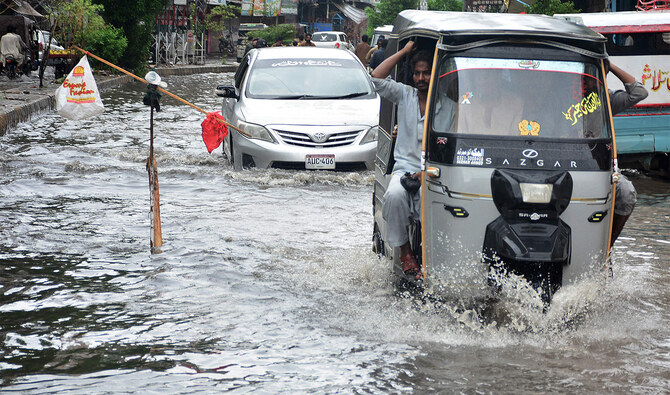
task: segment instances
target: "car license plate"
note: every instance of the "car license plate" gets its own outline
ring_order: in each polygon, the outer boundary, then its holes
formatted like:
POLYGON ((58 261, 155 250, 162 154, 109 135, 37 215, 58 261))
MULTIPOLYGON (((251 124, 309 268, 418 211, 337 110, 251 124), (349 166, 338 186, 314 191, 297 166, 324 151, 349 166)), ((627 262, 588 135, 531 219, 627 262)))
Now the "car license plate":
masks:
POLYGON ((321 154, 319 155, 306 155, 305 164, 305 169, 335 169, 335 154, 321 154))

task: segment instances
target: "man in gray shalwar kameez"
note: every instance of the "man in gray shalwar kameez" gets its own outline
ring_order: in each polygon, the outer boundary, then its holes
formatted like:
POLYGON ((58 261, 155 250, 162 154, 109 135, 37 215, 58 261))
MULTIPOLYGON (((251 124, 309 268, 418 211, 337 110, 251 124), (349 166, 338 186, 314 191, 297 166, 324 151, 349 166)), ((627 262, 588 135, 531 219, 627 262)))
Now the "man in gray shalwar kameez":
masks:
MULTIPOLYGON (((423 275, 409 244, 408 226, 411 218, 419 220, 420 208, 420 193, 409 193, 401 184, 401 179, 407 172, 417 177, 420 172, 420 157, 422 149, 425 110, 432 65, 432 55, 427 51, 416 52, 410 61, 414 86, 406 85, 386 78, 398 62, 404 57, 412 53, 415 44, 411 40, 404 48, 384 60, 372 73, 372 80, 377 91, 381 96, 396 103, 398 108, 398 129, 394 152, 395 163, 392 177, 382 201, 382 214, 387 223, 388 229, 386 242, 393 247, 399 247, 403 272, 421 279, 423 275)), ((453 109, 448 109, 445 113, 453 114, 453 109)))

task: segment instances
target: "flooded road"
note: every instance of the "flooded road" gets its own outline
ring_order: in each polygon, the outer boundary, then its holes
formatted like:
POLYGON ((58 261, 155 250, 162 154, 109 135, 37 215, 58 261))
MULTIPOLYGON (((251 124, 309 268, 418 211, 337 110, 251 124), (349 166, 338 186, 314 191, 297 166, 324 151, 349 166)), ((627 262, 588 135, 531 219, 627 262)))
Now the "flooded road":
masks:
MULTIPOLYGON (((161 254, 149 254, 149 180, 144 166, 148 152, 149 108, 142 105, 144 86, 135 83, 103 94, 107 112, 92 120, 72 122, 50 113, 14 129, 0 140, 0 393, 207 393, 227 391, 235 393, 516 393, 567 393, 662 394, 670 387, 670 183, 631 173, 640 195, 638 205, 614 250, 614 279, 604 286, 588 284, 561 290, 548 314, 523 312, 524 300, 510 305, 504 321, 479 316, 478 312, 447 303, 424 303, 396 294, 389 268, 371 252, 373 172, 342 173, 265 170, 232 171, 218 149, 209 156, 199 134, 203 115, 163 95, 155 126, 164 246, 161 254)), ((166 78, 170 91, 211 112, 220 108, 213 87, 232 78, 232 74, 166 78)))

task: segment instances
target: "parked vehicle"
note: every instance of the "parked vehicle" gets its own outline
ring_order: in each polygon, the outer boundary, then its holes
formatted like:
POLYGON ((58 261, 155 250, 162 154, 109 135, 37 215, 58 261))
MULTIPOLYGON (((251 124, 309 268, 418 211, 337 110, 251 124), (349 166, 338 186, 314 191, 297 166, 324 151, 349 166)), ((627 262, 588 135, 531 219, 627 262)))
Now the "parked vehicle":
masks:
MULTIPOLYGON (((611 113, 602 75, 603 60, 606 56, 604 38, 586 27, 547 16, 534 15, 473 13, 404 10, 397 18, 386 49, 390 57, 412 39, 417 47, 435 53, 426 108, 421 167, 421 218, 410 226, 410 243, 425 276, 422 285, 437 295, 477 300, 491 298, 511 274, 518 275, 541 293, 546 304, 558 290, 588 277, 603 276, 607 258, 613 206, 613 136, 609 119, 611 113)), ((393 139, 391 132, 396 124, 396 108, 392 102, 382 99, 373 198, 374 223, 373 250, 387 258, 395 273, 410 282, 418 281, 402 272, 398 248, 392 248, 384 241, 387 237, 387 224, 382 214, 382 200, 389 183, 393 166, 393 139)), ((405 83, 411 81, 410 62, 405 58, 394 70, 390 77, 405 83)))
POLYGON ((43 30, 34 30, 32 36, 34 41, 38 43, 38 61, 41 62, 43 61, 43 53, 46 49, 50 38, 51 43, 50 46, 50 51, 59 51, 64 49, 56 39, 50 36, 50 32, 43 30))
POLYGON ((243 131, 231 130, 224 142, 224 152, 236 169, 252 167, 271 168, 356 170, 372 169, 375 155, 379 114, 379 100, 364 69, 353 53, 330 48, 273 47, 249 50, 235 73, 234 86, 219 86, 216 93, 224 98, 222 113, 226 120, 243 131))
POLYGON ((312 35, 312 41, 317 47, 328 48, 347 49, 353 51, 352 45, 348 42, 346 34, 342 32, 332 31, 324 31, 322 32, 317 32, 312 35))
POLYGON ((236 50, 237 56, 237 62, 241 62, 241 61, 245 54, 246 46, 250 39, 248 36, 248 33, 259 30, 265 30, 268 26, 264 24, 260 23, 240 23, 236 50))
POLYGON ((235 51, 235 46, 233 43, 232 38, 229 37, 231 36, 226 36, 225 38, 221 37, 220 39, 219 37, 219 52, 224 53, 228 55, 232 55, 235 51))
MULTIPOLYGON (((567 19, 586 26, 608 38, 606 48, 612 62, 632 75, 645 86, 649 94, 647 98, 628 110, 614 116, 614 125, 617 141, 617 148, 621 165, 630 168, 664 171, 670 175, 670 98, 670 11, 640 11, 636 12, 618 12, 553 15, 557 17, 567 19)), ((607 80, 609 89, 623 89, 622 83, 615 76, 610 75, 607 80)))
POLYGON ((388 39, 393 29, 393 25, 384 25, 378 27, 374 29, 374 34, 373 34, 371 42, 369 43, 372 47, 373 46, 377 45, 377 42, 380 37, 383 36, 388 39))

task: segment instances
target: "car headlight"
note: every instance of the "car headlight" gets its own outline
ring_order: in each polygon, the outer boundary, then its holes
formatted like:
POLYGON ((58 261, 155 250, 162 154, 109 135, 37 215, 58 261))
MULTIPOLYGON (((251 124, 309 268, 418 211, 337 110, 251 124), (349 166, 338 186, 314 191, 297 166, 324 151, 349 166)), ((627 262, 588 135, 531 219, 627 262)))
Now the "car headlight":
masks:
POLYGON ((245 132, 241 133, 246 137, 252 139, 257 139, 267 141, 272 143, 276 143, 275 139, 272 136, 268 130, 264 127, 260 125, 249 123, 242 121, 237 121, 237 127, 245 132))
POLYGON ((379 126, 373 126, 367 131, 360 144, 364 144, 377 141, 379 126))

